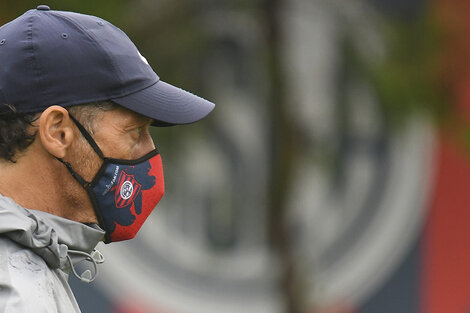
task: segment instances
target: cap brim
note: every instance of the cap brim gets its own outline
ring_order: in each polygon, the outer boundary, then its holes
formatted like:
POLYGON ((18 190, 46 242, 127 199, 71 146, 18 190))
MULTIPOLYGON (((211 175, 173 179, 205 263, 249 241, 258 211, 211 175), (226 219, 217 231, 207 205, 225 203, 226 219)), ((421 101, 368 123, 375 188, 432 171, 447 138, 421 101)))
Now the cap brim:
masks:
POLYGON ((126 108, 155 120, 154 125, 159 126, 169 126, 179 124, 186 124, 195 122, 203 118, 211 112, 214 108, 216 104, 160 80, 158 82, 144 89, 126 96, 110 99, 114 102, 126 108))

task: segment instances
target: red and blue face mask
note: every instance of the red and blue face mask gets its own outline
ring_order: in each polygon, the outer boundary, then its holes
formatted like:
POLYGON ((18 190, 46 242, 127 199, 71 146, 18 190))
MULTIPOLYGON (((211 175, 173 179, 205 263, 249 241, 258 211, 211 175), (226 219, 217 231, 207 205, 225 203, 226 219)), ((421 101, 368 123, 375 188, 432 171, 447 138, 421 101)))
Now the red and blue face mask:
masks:
POLYGON ((163 196, 164 192, 164 183, 162 161, 157 148, 136 160, 127 160, 104 157, 103 153, 89 133, 73 116, 69 115, 89 144, 103 161, 103 164, 91 182, 84 180, 72 167, 69 163, 59 159, 67 168, 71 174, 86 190, 93 206, 100 225, 106 232, 105 239, 106 243, 133 239, 147 218, 163 196))

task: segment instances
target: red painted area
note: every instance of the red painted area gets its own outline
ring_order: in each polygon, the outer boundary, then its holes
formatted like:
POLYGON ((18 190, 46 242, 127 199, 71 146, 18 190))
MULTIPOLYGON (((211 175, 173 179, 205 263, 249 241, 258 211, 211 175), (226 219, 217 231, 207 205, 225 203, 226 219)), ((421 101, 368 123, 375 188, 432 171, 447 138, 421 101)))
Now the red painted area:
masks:
POLYGON ((149 305, 142 304, 144 303, 144 302, 135 297, 126 297, 119 303, 118 303, 114 311, 116 313, 173 313, 175 312, 171 312, 157 309, 149 305))
POLYGON ((118 313, 155 313, 157 312, 147 310, 147 309, 142 308, 137 305, 138 306, 126 305, 124 306, 118 307, 115 312, 118 313))
POLYGON ((465 134, 461 131, 470 124, 470 44, 470 2, 459 0, 433 0, 433 5, 440 24, 443 52, 441 57, 442 69, 442 83, 450 93, 452 110, 454 114, 454 122, 451 130, 442 134, 440 140, 438 154, 439 159, 435 184, 434 196, 428 221, 423 238, 423 250, 422 313, 470 313, 470 151, 465 151, 461 137, 465 134))
POLYGON ((468 313, 470 309, 470 156, 468 152, 463 150, 461 143, 446 133, 440 139, 438 154, 438 166, 433 200, 430 213, 424 235, 423 260, 422 313, 468 313))

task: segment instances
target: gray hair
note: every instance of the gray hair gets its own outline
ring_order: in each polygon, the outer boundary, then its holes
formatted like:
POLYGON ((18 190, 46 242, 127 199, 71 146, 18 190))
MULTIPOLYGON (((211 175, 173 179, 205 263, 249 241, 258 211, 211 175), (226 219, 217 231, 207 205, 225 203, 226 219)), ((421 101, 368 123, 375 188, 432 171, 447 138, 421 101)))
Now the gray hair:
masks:
POLYGON ((89 133, 93 134, 97 127, 96 122, 96 117, 102 113, 111 110, 116 109, 118 105, 112 102, 108 101, 103 101, 101 102, 96 102, 79 105, 73 106, 68 109, 69 113, 73 115, 85 128, 89 133))

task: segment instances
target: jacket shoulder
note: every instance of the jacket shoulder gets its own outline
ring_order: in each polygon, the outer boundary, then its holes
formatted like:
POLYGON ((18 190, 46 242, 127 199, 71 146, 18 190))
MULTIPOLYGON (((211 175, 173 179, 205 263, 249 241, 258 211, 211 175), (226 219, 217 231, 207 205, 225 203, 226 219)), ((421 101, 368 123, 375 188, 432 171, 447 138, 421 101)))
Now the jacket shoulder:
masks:
POLYGON ((11 313, 69 313, 80 312, 78 306, 67 282, 67 276, 59 270, 50 269, 45 261, 38 255, 31 250, 16 243, 4 236, 0 236, 0 312, 11 313))

